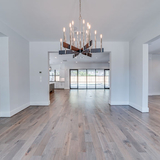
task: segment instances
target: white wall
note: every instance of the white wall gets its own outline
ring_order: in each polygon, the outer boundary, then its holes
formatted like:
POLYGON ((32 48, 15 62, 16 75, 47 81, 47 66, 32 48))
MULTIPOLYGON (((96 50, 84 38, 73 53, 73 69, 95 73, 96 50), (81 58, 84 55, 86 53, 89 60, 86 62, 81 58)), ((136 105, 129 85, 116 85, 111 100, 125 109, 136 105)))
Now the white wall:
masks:
MULTIPOLYGON (((48 72, 48 52, 54 51, 58 51, 59 49, 59 42, 30 42, 30 96, 31 104, 46 105, 50 104, 49 103, 49 88, 48 81, 49 83, 48 72), (40 78, 42 75, 42 80, 40 83, 40 78), (39 71, 43 71, 42 72, 40 76, 39 71)), ((110 66, 111 72, 111 93, 110 104, 115 105, 128 105, 129 103, 129 43, 127 42, 103 42, 103 46, 105 49, 105 51, 109 51, 112 53, 110 54, 111 62, 110 66)))
MULTIPOLYGON (((69 70, 72 69, 109 69, 109 64, 107 63, 91 63, 93 64, 89 63, 64 63, 66 64, 61 64, 57 65, 56 63, 56 65, 52 64, 50 65, 52 68, 52 70, 58 69, 60 72, 60 76, 61 78, 65 78, 65 89, 70 89, 69 82, 70 84, 69 79, 69 70)), ((54 54, 53 52, 52 54, 54 54)))
POLYGON ((156 54, 149 54, 149 95, 160 95, 160 54, 158 53, 156 54))
POLYGON ((29 88, 29 42, 22 37, 10 28, 7 25, 0 21, 0 32, 4 34, 8 37, 8 57, 9 77, 9 87, 10 97, 9 99, 10 109, 11 110, 6 113, 1 115, 2 116, 9 117, 15 114, 30 105, 29 88))
POLYGON ((8 37, 0 37, 0 116, 7 115, 10 110, 10 101, 9 84, 9 62, 8 45, 8 37))
POLYGON ((129 78, 130 98, 129 97, 130 105, 132 106, 138 110, 142 112, 147 112, 149 111, 148 106, 148 44, 145 44, 149 41, 160 35, 160 16, 155 19, 139 34, 130 42, 130 78, 129 78))

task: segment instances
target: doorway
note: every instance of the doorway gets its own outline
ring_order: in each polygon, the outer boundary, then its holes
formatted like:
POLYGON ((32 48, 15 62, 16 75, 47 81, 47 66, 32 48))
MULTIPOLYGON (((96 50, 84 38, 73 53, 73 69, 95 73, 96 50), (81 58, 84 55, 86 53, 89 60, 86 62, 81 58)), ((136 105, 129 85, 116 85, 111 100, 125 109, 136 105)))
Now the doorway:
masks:
POLYGON ((70 89, 109 89, 109 82, 110 70, 108 69, 70 69, 70 89))
POLYGON ((156 107, 156 108, 160 107, 160 76, 159 67, 160 69, 160 45, 159 47, 160 42, 160 38, 157 38, 157 39, 149 43, 149 48, 148 69, 149 69, 148 76, 148 93, 149 107, 152 111, 152 108, 156 107))

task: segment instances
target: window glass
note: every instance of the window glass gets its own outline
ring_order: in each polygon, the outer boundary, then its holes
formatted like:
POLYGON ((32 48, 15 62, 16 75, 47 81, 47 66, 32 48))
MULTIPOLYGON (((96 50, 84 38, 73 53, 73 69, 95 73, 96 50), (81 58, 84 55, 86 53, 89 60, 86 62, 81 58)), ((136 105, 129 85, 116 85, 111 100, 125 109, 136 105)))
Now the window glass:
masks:
POLYGON ((52 81, 59 81, 60 77, 59 74, 59 70, 53 70, 49 72, 49 77, 50 75, 49 80, 52 81))

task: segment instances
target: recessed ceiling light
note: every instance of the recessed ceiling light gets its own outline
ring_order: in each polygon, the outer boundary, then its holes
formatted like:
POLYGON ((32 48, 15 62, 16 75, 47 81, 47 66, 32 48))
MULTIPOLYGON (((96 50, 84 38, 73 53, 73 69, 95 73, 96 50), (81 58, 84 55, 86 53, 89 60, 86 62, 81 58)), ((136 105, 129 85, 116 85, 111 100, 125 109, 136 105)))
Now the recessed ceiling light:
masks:
POLYGON ((57 58, 56 56, 55 58, 57 58))
POLYGON ((62 62, 61 61, 61 63, 62 63, 62 62))

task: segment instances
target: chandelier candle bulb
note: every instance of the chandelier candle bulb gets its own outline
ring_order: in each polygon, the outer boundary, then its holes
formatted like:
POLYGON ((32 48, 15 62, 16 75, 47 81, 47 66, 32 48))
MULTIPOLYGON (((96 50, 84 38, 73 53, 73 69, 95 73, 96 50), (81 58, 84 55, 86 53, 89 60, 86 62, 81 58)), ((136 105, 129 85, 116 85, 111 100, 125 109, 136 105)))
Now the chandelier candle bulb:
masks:
POLYGON ((70 48, 71 50, 72 42, 72 27, 71 29, 72 26, 70 22, 69 26, 70 36, 70 48))
POLYGON ((83 49, 84 47, 85 43, 84 45, 85 41, 85 20, 83 20, 83 49))
POLYGON ((90 33, 91 25, 89 23, 88 28, 88 42, 90 46, 90 33))
MULTIPOLYGON (((74 21, 72 21, 72 41, 74 40, 74 21)), ((73 43, 74 42, 72 42, 72 43, 73 43)))
POLYGON ((80 39, 79 42, 79 46, 81 49, 81 32, 80 30, 79 35, 80 39))
POLYGON ((102 33, 100 36, 100 40, 101 50, 102 53, 102 33))
POLYGON ((60 39, 60 50, 62 50, 62 39, 60 39))
POLYGON ((75 37, 73 40, 73 46, 75 46, 75 37))
POLYGON ((63 41, 66 42, 66 37, 65 28, 63 28, 63 41))
POLYGON ((77 32, 77 49, 78 47, 78 30, 77 32))
POLYGON ((89 27, 89 23, 87 21, 87 27, 89 27))
POLYGON ((97 35, 97 31, 95 29, 95 49, 96 47, 96 43, 97 35))
POLYGON ((86 30, 86 43, 88 43, 88 30, 86 30))

